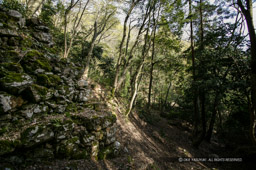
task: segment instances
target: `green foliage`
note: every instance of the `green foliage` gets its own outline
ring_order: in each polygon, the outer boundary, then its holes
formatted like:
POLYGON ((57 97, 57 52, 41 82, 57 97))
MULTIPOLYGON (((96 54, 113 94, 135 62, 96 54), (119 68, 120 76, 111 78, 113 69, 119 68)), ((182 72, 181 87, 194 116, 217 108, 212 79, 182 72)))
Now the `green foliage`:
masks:
POLYGON ((53 20, 52 18, 56 13, 57 12, 55 6, 54 8, 52 0, 47 0, 43 5, 41 10, 42 10, 39 17, 41 18, 44 23, 48 25, 48 26, 53 28, 53 20))
POLYGON ((3 0, 2 6, 8 9, 15 10, 19 11, 22 15, 25 15, 26 13, 26 9, 24 5, 20 3, 16 0, 3 0))

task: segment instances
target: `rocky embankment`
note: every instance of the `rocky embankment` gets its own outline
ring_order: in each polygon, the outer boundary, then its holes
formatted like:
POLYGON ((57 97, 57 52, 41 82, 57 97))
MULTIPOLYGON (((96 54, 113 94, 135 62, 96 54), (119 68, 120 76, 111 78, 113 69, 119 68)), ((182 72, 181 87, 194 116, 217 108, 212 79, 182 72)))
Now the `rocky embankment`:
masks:
POLYGON ((22 164, 26 161, 34 161, 51 160, 56 158, 75 159, 94 158, 92 159, 104 158, 115 154, 118 150, 120 144, 115 139, 115 134, 116 130, 115 126, 116 118, 112 113, 105 110, 95 110, 89 104, 93 94, 91 94, 91 86, 86 80, 80 80, 83 70, 83 65, 79 62, 74 62, 67 60, 61 60, 54 52, 54 43, 49 28, 42 23, 39 19, 35 18, 25 19, 18 11, 12 10, 8 10, 0 6, 0 163, 22 164))

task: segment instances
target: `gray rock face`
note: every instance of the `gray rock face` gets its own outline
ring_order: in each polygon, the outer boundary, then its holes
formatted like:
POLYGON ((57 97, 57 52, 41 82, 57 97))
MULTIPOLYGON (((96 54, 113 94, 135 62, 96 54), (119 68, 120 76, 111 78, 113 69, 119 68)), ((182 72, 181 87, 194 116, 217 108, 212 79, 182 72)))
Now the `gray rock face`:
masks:
POLYGON ((49 28, 46 26, 40 25, 42 26, 36 26, 35 29, 38 30, 42 31, 46 33, 49 33, 49 28))
POLYGON ((4 29, 0 29, 0 36, 7 37, 18 37, 19 36, 17 31, 16 30, 4 29))
POLYGON ((49 90, 45 87, 39 85, 33 84, 27 88, 26 89, 25 91, 24 89, 23 96, 28 100, 34 102, 38 102, 48 100, 53 96, 53 92, 50 90, 49 90))
POLYGON ((5 113, 13 109, 22 105, 23 101, 21 98, 16 98, 16 97, 4 92, 0 92, 0 114, 3 113, 5 113))
POLYGON ((79 92, 77 100, 80 102, 84 102, 88 101, 88 93, 85 91, 80 91, 80 94, 79 92))
POLYGON ((52 43, 52 37, 49 33, 41 32, 34 32, 33 35, 37 40, 44 43, 49 43, 47 44, 52 43))
POLYGON ((22 14, 15 10, 9 10, 8 13, 8 15, 14 18, 15 19, 20 20, 18 19, 22 18, 22 14))
POLYGON ((88 86, 88 82, 85 80, 82 79, 78 81, 77 84, 79 87, 84 88, 82 87, 87 87, 88 86))
POLYGON ((24 18, 20 18, 18 22, 19 27, 21 28, 25 27, 26 23, 26 19, 24 18))
POLYGON ((44 113, 48 111, 48 106, 43 106, 36 104, 30 104, 25 106, 24 106, 22 110, 21 111, 22 115, 23 115, 27 118, 33 118, 31 117, 35 114, 44 113))
POLYGON ((44 143, 53 139, 54 139, 54 133, 49 127, 41 125, 36 125, 34 126, 29 128, 24 131, 21 135, 21 137, 22 145, 27 148, 33 147, 42 143, 44 143))

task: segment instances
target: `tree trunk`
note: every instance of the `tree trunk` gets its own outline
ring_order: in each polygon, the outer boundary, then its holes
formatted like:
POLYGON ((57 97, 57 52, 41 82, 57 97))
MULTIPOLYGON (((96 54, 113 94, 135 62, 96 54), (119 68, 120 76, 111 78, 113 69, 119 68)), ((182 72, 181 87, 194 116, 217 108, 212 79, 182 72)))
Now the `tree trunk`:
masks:
MULTIPOLYGON (((202 130, 200 135, 198 139, 197 138, 195 135, 195 139, 197 139, 193 142, 193 146, 195 146, 197 148, 201 143, 205 137, 206 131, 206 119, 205 102, 205 90, 206 89, 202 88, 199 93, 199 98, 201 106, 201 118, 202 130)), ((204 50, 204 46, 203 41, 204 37, 203 20, 203 12, 202 7, 203 3, 202 0, 200 0, 199 12, 200 14, 200 50, 204 50)))
POLYGON ((252 0, 246 0, 246 4, 247 8, 246 9, 241 0, 238 0, 238 4, 246 20, 248 30, 250 39, 251 47, 251 89, 252 107, 250 110, 250 137, 253 144, 256 145, 255 129, 256 127, 255 117, 256 111, 256 38, 255 29, 253 23, 253 11, 252 0))
POLYGON ((168 88, 165 98, 165 103, 164 101, 165 108, 167 105, 167 101, 169 94, 170 89, 172 85, 172 82, 170 82, 168 88))
MULTIPOLYGON (((123 50, 122 52, 123 45, 126 37, 126 32, 127 26, 126 26, 131 13, 132 13, 132 11, 136 5, 139 1, 135 1, 137 2, 132 3, 130 8, 125 18, 124 22, 123 26, 124 24, 123 34, 121 42, 119 48, 119 54, 116 66, 116 72, 113 86, 114 86, 112 90, 112 95, 114 95, 117 87, 118 79, 120 73, 120 69, 122 57, 123 50)), ((127 41, 129 41, 128 39, 127 41)))
MULTIPOLYGON (((154 29, 153 38, 152 42, 153 40, 152 48, 151 61, 150 76, 149 88, 148 99, 148 109, 150 108, 151 102, 151 93, 152 87, 153 75, 154 63, 155 47, 155 43, 156 29, 157 23, 154 13, 153 12, 153 17, 154 29)), ((158 21, 159 14, 159 10, 158 13, 157 19, 158 21)))
POLYGON ((82 79, 86 80, 88 77, 90 63, 91 57, 92 59, 93 50, 95 43, 96 40, 98 35, 97 28, 97 23, 95 20, 94 27, 94 34, 91 41, 90 46, 90 48, 86 59, 86 63, 83 75, 82 74, 82 79))
POLYGON ((133 107, 134 102, 137 94, 138 88, 138 81, 142 68, 144 64, 144 61, 142 61, 142 62, 138 68, 137 72, 135 77, 134 84, 133 94, 129 104, 129 107, 126 113, 126 116, 130 116, 129 115, 133 107))
MULTIPOLYGON (((131 61, 133 57, 133 52, 137 46, 144 27, 146 23, 147 17, 148 19, 150 12, 151 14, 152 8, 150 4, 147 8, 145 16, 139 30, 135 41, 130 51, 130 53, 129 58, 128 58, 126 63, 122 72, 120 73, 120 66, 119 68, 116 72, 115 79, 114 86, 112 90, 112 94, 113 96, 115 92, 119 90, 120 86, 123 82, 125 80, 126 74, 129 69, 131 61), (119 78, 119 74, 122 74, 120 76, 119 78)), ((126 57, 125 55, 124 57, 126 57)))
POLYGON ((210 142, 211 140, 213 130, 216 118, 217 112, 218 101, 219 95, 220 94, 216 93, 213 106, 213 109, 210 122, 208 130, 206 134, 205 139, 207 142, 210 142))
MULTIPOLYGON (((192 63, 192 71, 193 79, 194 83, 196 81, 195 68, 195 59, 194 44, 193 27, 192 10, 192 0, 189 0, 189 14, 191 19, 190 20, 190 33, 191 47, 192 63)), ((195 87, 193 90, 194 95, 193 99, 194 113, 194 125, 193 136, 197 136, 198 132, 199 117, 198 113, 197 100, 197 90, 195 87)))

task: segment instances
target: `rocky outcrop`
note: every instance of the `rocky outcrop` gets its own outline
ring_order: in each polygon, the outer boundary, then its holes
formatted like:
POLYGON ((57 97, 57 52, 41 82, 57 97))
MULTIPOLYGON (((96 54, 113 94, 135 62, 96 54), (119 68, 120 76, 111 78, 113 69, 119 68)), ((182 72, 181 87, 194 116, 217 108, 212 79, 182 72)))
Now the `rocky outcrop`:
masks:
POLYGON ((78 159, 91 158, 95 159, 102 158, 113 155, 117 153, 120 145, 115 138, 116 126, 115 128, 116 117, 110 112, 96 109, 90 106, 91 91, 90 86, 86 80, 81 80, 83 68, 80 62, 73 62, 68 60, 60 59, 53 54, 47 52, 43 52, 37 47, 44 46, 43 50, 51 47, 53 44, 49 29, 39 20, 35 18, 25 20, 21 14, 17 11, 0 8, 0 28, 0 133, 0 162, 23 163, 19 160, 36 160, 60 158, 71 159, 78 159), (29 34, 29 29, 34 32, 29 34))

